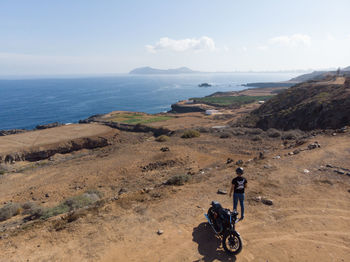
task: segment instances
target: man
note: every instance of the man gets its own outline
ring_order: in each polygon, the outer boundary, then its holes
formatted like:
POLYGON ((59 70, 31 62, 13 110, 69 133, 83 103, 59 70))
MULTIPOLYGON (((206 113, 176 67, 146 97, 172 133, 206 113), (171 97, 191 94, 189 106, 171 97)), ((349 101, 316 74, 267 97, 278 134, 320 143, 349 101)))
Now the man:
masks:
POLYGON ((235 177, 232 181, 231 189, 230 190, 229 197, 231 197, 232 193, 233 192, 234 192, 233 197, 233 208, 236 212, 237 211, 237 207, 238 201, 239 200, 241 208, 241 216, 240 220, 244 220, 244 199, 245 197, 244 192, 246 187, 247 189, 247 180, 242 176, 244 172, 243 168, 239 167, 236 170, 237 177, 235 177))

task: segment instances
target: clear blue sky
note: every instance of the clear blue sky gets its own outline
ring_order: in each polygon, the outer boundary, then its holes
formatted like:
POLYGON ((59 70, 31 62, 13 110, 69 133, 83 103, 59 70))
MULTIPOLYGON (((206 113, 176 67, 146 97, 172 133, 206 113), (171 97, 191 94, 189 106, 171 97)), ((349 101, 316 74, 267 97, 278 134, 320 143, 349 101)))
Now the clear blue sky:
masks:
POLYGON ((340 67, 350 66, 350 0, 344 0, 220 0, 156 0, 146 0, 111 1, 103 0, 62 0, 58 1, 36 0, 0 0, 0 75, 53 74, 81 74, 122 73, 141 66, 151 66, 161 68, 171 68, 186 66, 196 70, 215 71, 254 70, 274 70, 340 67))

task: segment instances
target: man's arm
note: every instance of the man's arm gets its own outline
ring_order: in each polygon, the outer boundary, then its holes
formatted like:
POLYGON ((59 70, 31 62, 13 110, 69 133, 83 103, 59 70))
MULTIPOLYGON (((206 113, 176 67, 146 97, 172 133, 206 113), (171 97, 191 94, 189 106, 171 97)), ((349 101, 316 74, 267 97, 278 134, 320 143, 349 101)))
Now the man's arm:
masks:
POLYGON ((229 193, 229 197, 231 197, 234 189, 234 185, 232 183, 231 185, 230 192, 229 193))

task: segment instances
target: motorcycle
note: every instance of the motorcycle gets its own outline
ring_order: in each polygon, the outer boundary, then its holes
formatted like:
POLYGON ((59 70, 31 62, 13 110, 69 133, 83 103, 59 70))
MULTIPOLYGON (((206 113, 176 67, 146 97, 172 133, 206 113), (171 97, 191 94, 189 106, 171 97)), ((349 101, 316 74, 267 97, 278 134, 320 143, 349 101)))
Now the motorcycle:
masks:
POLYGON ((235 224, 239 221, 237 218, 238 214, 237 210, 232 212, 228 209, 224 209, 221 204, 215 201, 212 201, 211 206, 208 211, 208 212, 205 216, 211 226, 213 230, 222 240, 222 244, 224 249, 227 253, 231 255, 235 255, 239 253, 242 249, 242 241, 239 233, 235 229, 235 224))

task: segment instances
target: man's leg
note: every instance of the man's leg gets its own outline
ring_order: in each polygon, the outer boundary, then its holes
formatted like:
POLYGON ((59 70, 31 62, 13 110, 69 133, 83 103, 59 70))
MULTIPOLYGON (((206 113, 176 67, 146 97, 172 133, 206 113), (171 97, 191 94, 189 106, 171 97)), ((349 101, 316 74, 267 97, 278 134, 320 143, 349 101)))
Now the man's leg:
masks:
POLYGON ((245 218, 244 217, 244 201, 245 197, 244 193, 240 194, 239 193, 239 198, 241 209, 241 219, 245 218))
POLYGON ((235 193, 233 195, 233 209, 236 210, 237 210, 238 199, 238 195, 239 194, 235 193))

